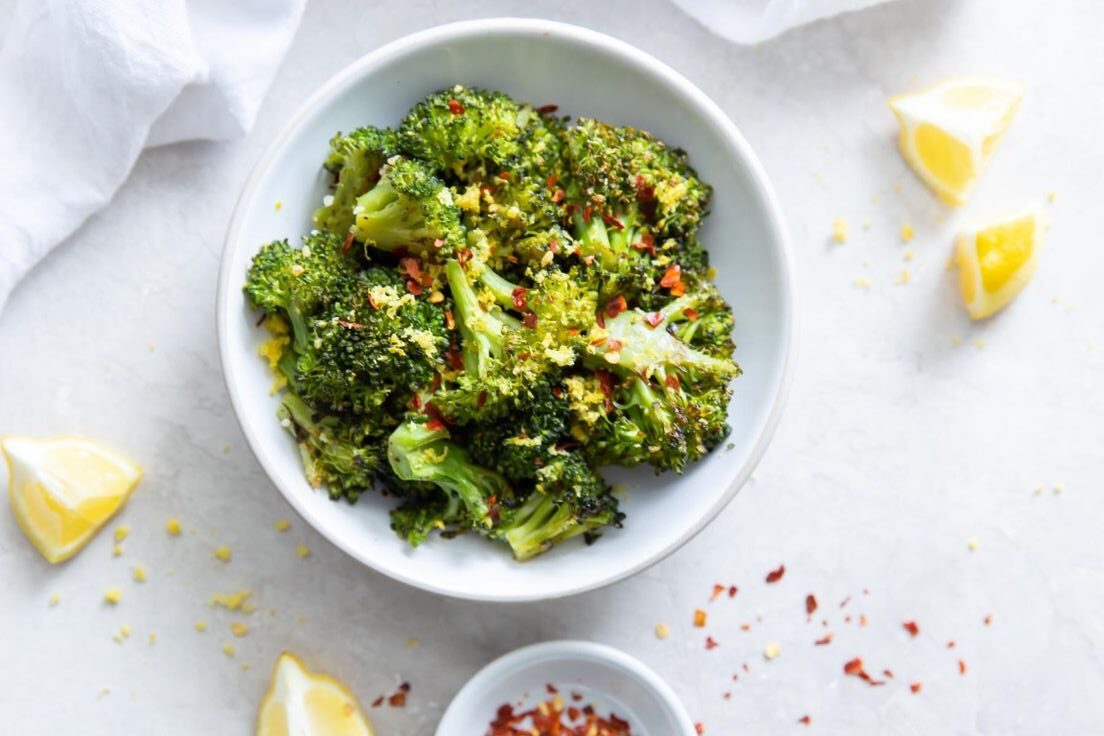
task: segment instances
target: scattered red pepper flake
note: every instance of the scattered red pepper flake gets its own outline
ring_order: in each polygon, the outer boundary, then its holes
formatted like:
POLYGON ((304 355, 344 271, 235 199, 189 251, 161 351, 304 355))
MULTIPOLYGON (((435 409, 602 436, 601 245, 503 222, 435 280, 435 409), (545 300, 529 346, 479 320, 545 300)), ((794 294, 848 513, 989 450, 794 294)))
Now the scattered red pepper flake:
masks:
POLYGON ((678 297, 684 295, 686 291, 686 283, 680 280, 679 282, 674 285, 670 288, 669 293, 672 296, 678 297))
POLYGON ((839 605, 839 608, 843 608, 847 606, 847 605, 851 600, 851 596, 848 596, 843 599, 839 605))
POLYGON ((720 645, 714 640, 712 636, 706 636, 705 646, 706 650, 711 650, 720 645))
POLYGON ((656 256, 656 251, 654 237, 651 233, 643 233, 641 237, 640 241, 632 243, 630 247, 643 252, 648 252, 654 259, 656 256))
POLYGON ((341 327, 348 329, 364 329, 365 325, 361 323, 343 320, 338 319, 337 322, 341 327))
POLYGON ((549 191, 554 190, 555 187, 558 180, 558 176, 556 173, 552 173, 547 177, 546 182, 546 186, 549 191))
POLYGON ((463 267, 472 259, 473 254, 471 250, 465 247, 457 251, 456 258, 459 264, 463 267))
POLYGON ((454 316, 451 310, 446 310, 444 313, 446 324, 447 329, 451 331, 456 329, 456 324, 454 316))
POLYGON ((555 204, 560 203, 566 197, 565 191, 561 188, 556 188, 551 196, 551 201, 555 204))
POLYGON ((798 722, 802 724, 807 726, 811 724, 811 718, 809 715, 805 715, 798 719, 798 722))
POLYGON ((409 404, 410 408, 415 409, 420 409, 422 404, 420 396, 416 393, 412 395, 409 404))
POLYGON ((672 374, 668 374, 664 379, 665 385, 669 388, 677 390, 680 386, 680 380, 676 375, 672 374))
POLYGON ((914 694, 920 693, 922 688, 922 683, 918 681, 910 684, 910 691, 914 694))
POLYGON ((391 695, 388 699, 388 704, 392 707, 404 707, 406 704, 406 692, 398 692, 391 695))
POLYGON ((704 725, 700 722, 696 722, 694 728, 695 726, 695 731, 698 736, 700 736, 705 733, 704 725))
POLYGON ((412 280, 408 280, 405 282, 406 290, 417 297, 423 293, 423 289, 421 285, 416 282, 412 280))
POLYGON ((817 609, 817 600, 813 594, 807 594, 805 601, 805 606, 806 612, 810 617, 817 609))
POLYGON ((750 631, 751 629, 751 625, 747 623, 742 623, 740 626, 741 630, 745 631, 750 631))
POLYGON ((778 568, 768 573, 765 579, 766 583, 770 584, 779 581, 783 576, 785 572, 785 566, 781 564, 778 568))
POLYGON ((746 662, 742 664, 742 668, 745 673, 750 672, 749 667, 747 663, 746 662))
POLYGON ((691 323, 697 320, 699 316, 699 312, 693 308, 687 308, 682 312, 691 323))
POLYGON ((433 247, 437 249, 442 248, 445 244, 444 239, 440 238, 436 238, 433 243, 433 247))
POLYGON ((584 208, 583 215, 583 219, 585 223, 589 223, 591 219, 592 215, 592 209, 589 205, 584 208))
POLYGON ((614 299, 607 302, 604 308, 605 313, 609 318, 614 318, 628 309, 627 300, 623 295, 619 295, 614 299))
POLYGON ((508 181, 510 177, 510 172, 506 171, 501 171, 497 176, 497 178, 503 181, 508 181))
POLYGON ((596 314, 596 322, 598 326, 604 329, 606 325, 605 324, 605 316, 603 311, 599 310, 596 314))
POLYGON ((725 590, 725 586, 718 584, 713 585, 712 593, 710 598, 710 602, 715 601, 719 596, 723 594, 725 590))
POLYGON ((667 268, 659 283, 661 287, 670 289, 681 282, 681 268, 678 264, 674 264, 667 268))
POLYGON ((354 233, 350 232, 345 238, 342 245, 342 252, 347 253, 349 252, 355 239, 354 233))
POLYGON ((464 366, 463 356, 460 351, 450 347, 444 354, 447 363, 452 370, 463 370, 464 366))
POLYGON ((887 668, 883 670, 883 675, 887 677, 888 678, 893 679, 894 677, 894 673, 889 669, 887 668))
POLYGON ((624 344, 619 340, 612 338, 608 338, 606 342, 607 347, 609 352, 617 352, 621 350, 624 344))
POLYGON ((481 408, 484 406, 486 399, 486 391, 480 391, 477 397, 477 408, 481 408))
POLYGON ((852 617, 849 615, 845 615, 843 619, 844 623, 849 623, 852 621, 852 617))
POLYGON ((511 295, 513 303, 516 309, 523 312, 527 312, 529 308, 527 304, 527 289, 519 286, 513 289, 511 295))
POLYGON ((958 661, 958 668, 960 675, 965 675, 967 670, 967 666, 964 660, 960 659, 958 661))
POLYGON ((823 637, 814 641, 814 645, 819 646, 823 646, 829 644, 832 640, 833 636, 832 632, 827 632, 823 637))
POLYGON ((705 626, 707 621, 707 613, 701 609, 697 609, 694 611, 693 624, 696 627, 701 628, 705 626))
POLYGON ((524 315, 522 322, 524 326, 531 329, 536 329, 538 322, 538 318, 536 314, 532 312, 529 312, 524 315))
POLYGON ((562 398, 563 394, 562 388, 558 386, 552 387, 552 392, 555 398, 562 398))
POLYGON ((957 643, 953 640, 949 640, 946 645, 946 648, 951 649, 955 648, 957 643))
POLYGON ((450 111, 453 115, 460 115, 464 113, 464 106, 459 101, 454 98, 449 99, 447 104, 450 111))
POLYGON ((434 431, 439 430, 447 429, 448 423, 439 410, 432 402, 427 402, 423 408, 423 412, 429 419, 426 424, 426 428, 434 431))
POLYGON ((595 371, 595 376, 599 383, 600 389, 605 397, 605 410, 610 414, 613 410, 612 396, 614 388, 614 378, 612 374, 607 371, 599 369, 595 371))
POLYGON ((558 104, 546 104, 537 108, 537 112, 542 115, 550 114, 555 112, 559 109, 558 104))
POLYGON ((727 592, 729 598, 734 598, 738 592, 738 587, 734 585, 730 585, 727 592))
POLYGON ((903 623, 903 628, 908 632, 911 637, 916 637, 919 633, 919 628, 917 624, 913 621, 907 621, 903 623))
POLYGON ((370 706, 373 708, 377 708, 381 706, 385 700, 385 696, 381 695, 371 702, 370 706))
POLYGON ((860 614, 859 619, 859 625, 862 626, 866 626, 868 623, 868 619, 866 615, 864 614, 860 614))
POLYGON ((655 312, 651 312, 646 314, 643 319, 650 327, 655 328, 664 320, 664 316, 661 312, 657 311, 655 312))
POLYGON ((992 614, 986 614, 983 619, 983 623, 987 626, 991 625, 992 619, 992 614))
POLYGON ((623 230, 625 226, 621 222, 609 214, 603 213, 601 216, 603 221, 608 225, 618 230, 623 230))
POLYGON ((851 676, 855 676, 866 682, 871 686, 879 686, 884 685, 884 682, 875 680, 865 671, 861 657, 857 657, 846 662, 843 669, 845 674, 851 676))

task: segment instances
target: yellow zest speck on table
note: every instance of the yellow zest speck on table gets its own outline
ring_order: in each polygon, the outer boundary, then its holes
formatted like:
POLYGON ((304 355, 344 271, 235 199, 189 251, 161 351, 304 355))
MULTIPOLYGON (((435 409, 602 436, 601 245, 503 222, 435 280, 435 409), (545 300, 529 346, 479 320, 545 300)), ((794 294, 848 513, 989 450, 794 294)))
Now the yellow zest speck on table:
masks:
POLYGON ((123 544, 115 544, 112 549, 112 553, 114 557, 118 557, 122 556, 125 550, 123 544))
POLYGON ((289 520, 285 519, 281 519, 276 521, 274 525, 275 530, 279 532, 285 532, 289 529, 291 525, 289 520))
POLYGON ((1047 194, 1047 198, 1048 202, 1052 203, 1055 201, 1056 197, 1056 193, 1052 191, 1047 194))
POLYGON ((832 222, 832 238, 837 243, 842 244, 847 242, 848 234, 848 224, 846 220, 842 218, 838 218, 832 222))
POLYGON ((977 338, 972 341, 974 347, 979 350, 983 350, 985 347, 985 340, 981 338, 977 338))
POLYGON ((869 279, 865 277, 859 277, 853 280, 853 286, 861 289, 870 289, 871 283, 869 279))
POLYGON ((146 582, 147 578, 146 572, 143 566, 137 564, 132 571, 132 575, 133 579, 137 582, 146 582))
POLYGON ((899 276, 895 283, 899 285, 903 285, 908 284, 911 280, 911 273, 908 268, 902 268, 899 276))
POLYGON ((150 632, 148 636, 148 642, 150 646, 156 643, 157 637, 156 632, 150 632))
POLYGON ((229 562, 232 555, 230 548, 224 545, 214 549, 213 555, 215 558, 223 562, 229 562))
POLYGON ((274 209, 275 211, 279 211, 283 208, 283 204, 282 200, 276 200, 274 204, 274 209))
POLYGON ((247 636, 249 632, 249 629, 248 625, 242 622, 233 622, 230 626, 231 633, 236 637, 241 638, 247 636))
POLYGON ((235 593, 225 594, 216 593, 210 598, 210 606, 218 606, 231 611, 238 611, 251 612, 256 608, 250 603, 247 600, 251 594, 251 590, 242 590, 235 593))
POLYGON ((669 636, 670 632, 670 627, 666 624, 661 622, 656 625, 655 630, 655 634, 657 638, 661 639, 665 639, 669 636))
POLYGON ((131 627, 128 625, 123 625, 113 636, 113 638, 116 642, 121 643, 130 636, 131 632, 131 627))
POLYGON ((979 549, 980 545, 979 540, 972 538, 967 541, 967 546, 970 551, 975 551, 979 549))
POLYGON ((173 536, 177 536, 181 533, 182 529, 180 522, 174 518, 169 518, 166 522, 165 526, 167 533, 173 536))
POLYGON ((120 589, 116 587, 109 587, 104 594, 104 601, 112 605, 116 605, 121 601, 122 593, 120 589))
POLYGON ((222 453, 225 454, 229 454, 231 449, 231 447, 229 443, 224 443, 221 448, 222 453))
POLYGON ((414 648, 419 646, 420 641, 416 638, 411 637, 404 641, 404 648, 414 648))
POLYGON ((296 550, 297 554, 300 558, 304 558, 308 557, 311 553, 310 549, 304 544, 298 544, 296 550))
POLYGON ((61 598, 59 594, 55 593, 50 595, 49 600, 49 606, 53 607, 57 606, 60 602, 61 598))
POLYGON ((236 653, 236 649, 234 645, 230 643, 227 643, 222 646, 222 651, 229 657, 233 657, 236 653))
POLYGON ((781 650, 780 645, 776 642, 768 642, 764 649, 764 657, 769 660, 772 660, 779 656, 781 650))
POLYGON ((114 538, 115 542, 122 542, 129 534, 129 527, 125 525, 119 525, 114 531, 114 538))
POLYGON ((1054 485, 1053 490, 1055 494, 1061 494, 1065 489, 1064 483, 1058 483, 1054 485))
POLYGON ((915 252, 910 249, 904 252, 903 256, 906 261, 912 261, 915 256, 915 252))
POLYGON ((901 227, 900 237, 903 242, 910 242, 914 238, 915 234, 913 227, 910 223, 906 222, 901 227))
POLYGON ((199 632, 205 632, 207 629, 207 623, 202 620, 197 620, 194 625, 195 630, 199 632))

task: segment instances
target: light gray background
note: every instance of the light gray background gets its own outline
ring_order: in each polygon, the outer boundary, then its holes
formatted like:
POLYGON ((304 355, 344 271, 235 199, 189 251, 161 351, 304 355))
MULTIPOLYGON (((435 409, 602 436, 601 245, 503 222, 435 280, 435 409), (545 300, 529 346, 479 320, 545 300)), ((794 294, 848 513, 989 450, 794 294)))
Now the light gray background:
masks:
POLYGON ((25 541, 8 512, 0 513, 0 722, 11 733, 248 733, 274 657, 285 647, 346 680, 365 703, 406 679, 413 685, 408 708, 372 711, 380 736, 429 735, 449 697, 484 663, 515 646, 560 636, 604 641, 638 656, 668 679, 709 734, 792 732, 806 712, 819 733, 970 734, 1090 734, 1104 729, 1104 553, 1101 546, 1104 334, 1100 213, 1104 103, 1103 6, 1095 2, 905 1, 802 29, 756 48, 728 46, 667 3, 360 2, 315 0, 251 135, 234 143, 178 145, 147 152, 114 202, 44 262, 16 291, 0 320, 0 431, 27 434, 80 433, 116 445, 145 465, 147 476, 119 520, 133 529, 120 559, 106 533, 66 566, 49 567, 25 541), (293 517, 291 532, 278 534, 272 523, 293 516, 246 449, 223 391, 214 336, 215 277, 224 231, 238 192, 261 150, 315 85, 361 54, 416 29, 465 17, 534 14, 586 25, 630 41, 682 71, 727 110, 761 156, 791 221, 804 322, 798 368, 787 415, 755 478, 716 521, 686 548, 637 578, 598 592, 552 603, 500 607, 441 600, 360 568, 293 517), (941 206, 912 176, 895 152, 886 95, 964 73, 991 73, 1024 83, 1027 99, 975 197, 960 211, 941 206), (1052 222, 1036 280, 1008 312, 986 324, 970 325, 945 266, 954 232, 969 220, 1013 209, 1039 201, 1052 222), (212 592, 251 588, 260 610, 232 618, 207 607, 212 592), (898 675, 887 687, 870 688, 840 670, 854 655, 898 675), (241 617, 253 628, 232 660, 219 649, 241 617), (851 223, 847 245, 829 243, 830 223, 841 216, 851 223), (738 597, 706 604, 714 582, 740 585, 738 597), (803 597, 812 591, 822 604, 815 623, 805 622, 803 597), (122 586, 124 599, 115 609, 100 602, 108 585, 122 586), (171 540, 162 529, 169 516, 181 519, 187 533, 171 540), (764 585, 764 574, 784 562, 787 575, 775 586, 764 585), (708 630, 690 626, 694 607, 709 609, 708 630), (130 581, 129 568, 141 562, 150 573, 144 586, 130 581), (823 613, 836 639, 815 648, 823 613), (781 656, 768 663, 761 655, 768 640, 781 644, 781 656), (210 556, 219 543, 233 548, 229 565, 210 556), (135 633, 121 646, 111 636, 124 623, 135 633), (907 220, 918 234, 907 247, 898 235, 907 220), (922 634, 911 640, 900 626, 916 619, 922 634), (652 633, 660 620, 672 627, 665 642, 652 633), (296 557, 297 542, 311 547, 309 559, 296 557), (913 282, 893 284, 906 264, 913 282), (721 644, 706 652, 707 632, 721 644))

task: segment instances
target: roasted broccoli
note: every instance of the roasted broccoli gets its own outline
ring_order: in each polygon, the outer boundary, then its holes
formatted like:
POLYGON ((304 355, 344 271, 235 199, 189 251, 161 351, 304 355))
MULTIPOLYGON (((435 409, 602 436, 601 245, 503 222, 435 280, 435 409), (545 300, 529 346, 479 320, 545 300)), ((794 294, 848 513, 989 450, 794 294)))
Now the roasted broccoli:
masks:
POLYGON ((499 92, 456 85, 424 98, 392 129, 364 127, 333 137, 323 168, 334 180, 300 249, 282 240, 263 245, 253 260, 244 289, 270 334, 259 350, 277 376, 271 391, 283 391, 276 414, 297 442, 308 482, 350 502, 372 487, 395 501, 390 528, 410 545, 467 532, 510 547, 516 560, 527 560, 574 536, 590 541, 625 518, 599 468, 648 464, 656 470, 682 472, 727 436, 731 382, 741 371, 733 359, 733 311, 712 283, 702 226, 712 191, 696 174, 685 153, 642 131, 584 118, 571 123, 551 106, 535 107, 499 92))

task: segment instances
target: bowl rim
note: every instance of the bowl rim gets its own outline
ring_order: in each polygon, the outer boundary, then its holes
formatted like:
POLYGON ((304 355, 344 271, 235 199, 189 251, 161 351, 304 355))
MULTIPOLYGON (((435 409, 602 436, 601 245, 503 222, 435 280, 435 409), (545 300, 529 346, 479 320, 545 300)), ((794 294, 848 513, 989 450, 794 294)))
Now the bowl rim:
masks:
POLYGON ((762 164, 731 119, 701 89, 670 66, 625 41, 576 25, 536 18, 500 17, 447 23, 402 36, 375 49, 336 72, 296 109, 258 158, 236 201, 223 246, 218 279, 215 319, 221 372, 234 414, 249 447, 270 482, 304 521, 343 552, 375 571, 413 587, 446 597, 484 602, 507 603, 557 599, 599 589, 637 574, 664 560, 700 533, 731 501, 751 475, 772 440, 790 393, 795 361, 794 336, 797 329, 797 316, 792 245, 780 204, 762 164), (548 35, 553 34, 619 57, 684 93, 732 145, 747 169, 765 214, 766 225, 777 248, 782 305, 781 364, 772 403, 757 439, 728 487, 697 521, 665 547, 629 567, 615 568, 607 575, 587 583, 538 594, 449 590, 381 564, 318 524, 297 490, 286 489, 269 467, 260 437, 246 419, 244 407, 231 379, 233 347, 229 344, 229 297, 235 275, 232 271, 233 244, 239 240, 246 216, 243 204, 253 199, 270 164, 320 105, 343 94, 350 85, 389 61, 426 47, 473 36, 516 35, 548 35))
MULTIPOLYGON (((685 728, 688 736, 694 733, 694 724, 684 704, 668 683, 650 667, 638 659, 619 649, 600 643, 582 640, 554 640, 524 646, 502 655, 484 666, 456 693, 443 714, 435 732, 436 736, 452 736, 442 730, 448 723, 451 714, 459 711, 463 704, 479 695, 479 691, 497 677, 518 667, 555 659, 601 662, 638 677, 654 698, 665 705, 680 724, 685 728)), ((502 702, 508 702, 511 696, 503 693, 502 702)))

